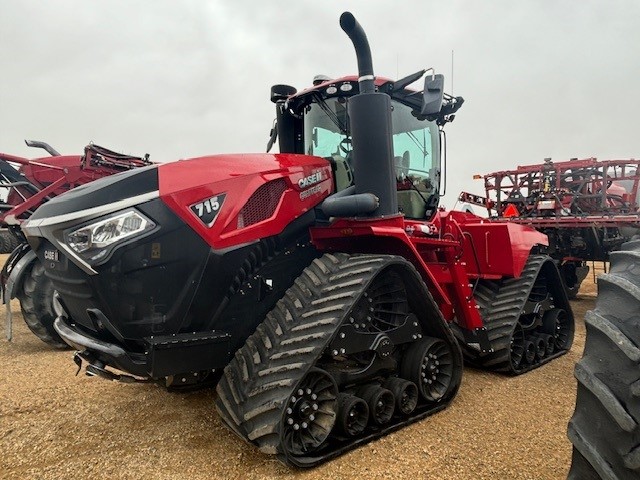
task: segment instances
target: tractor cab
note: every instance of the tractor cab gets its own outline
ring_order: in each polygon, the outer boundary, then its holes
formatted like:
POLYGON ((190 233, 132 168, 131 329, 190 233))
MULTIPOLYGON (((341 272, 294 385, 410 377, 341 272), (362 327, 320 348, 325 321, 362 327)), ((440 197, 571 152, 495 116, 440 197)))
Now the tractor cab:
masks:
MULTIPOLYGON (((407 81, 412 83, 422 77, 424 70, 397 82, 383 78, 376 78, 374 82, 377 91, 387 93, 391 98, 392 150, 399 212, 412 219, 429 219, 437 209, 441 188, 441 128, 454 117, 453 113, 462 105, 462 98, 445 97, 438 105, 438 112, 429 114, 421 113, 425 104, 424 93, 406 89, 407 81)), ((348 109, 351 98, 359 93, 358 78, 353 76, 319 82, 313 87, 296 94, 292 86, 277 85, 272 88, 272 101, 276 102, 278 115, 270 146, 278 136, 280 152, 307 154, 325 158, 331 162, 334 174, 336 192, 342 191, 354 184, 354 179, 358 175, 353 160, 353 149, 348 109)), ((360 162, 360 168, 370 170, 374 168, 365 162, 360 162)))

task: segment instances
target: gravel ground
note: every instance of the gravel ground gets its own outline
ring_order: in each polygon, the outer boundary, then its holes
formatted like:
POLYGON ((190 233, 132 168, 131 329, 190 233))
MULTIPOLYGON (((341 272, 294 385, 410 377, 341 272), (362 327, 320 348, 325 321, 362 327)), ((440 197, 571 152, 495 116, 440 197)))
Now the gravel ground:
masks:
MULTIPOLYGON (((573 306, 577 322, 575 343, 568 354, 537 370, 514 379, 466 368, 460 393, 448 409, 309 471, 291 470, 244 443, 223 426, 213 406, 215 391, 209 390, 187 393, 171 393, 155 385, 127 385, 75 374, 70 351, 54 351, 29 332, 20 315, 15 315, 14 342, 0 341, 0 479, 44 479, 81 477, 112 478, 266 479, 277 478, 325 479, 329 478, 532 479, 566 479, 572 449, 565 432, 575 401, 574 363, 580 358, 584 344, 584 312, 594 306, 595 288, 589 276, 573 306)), ((2 308, 0 325, 4 325, 4 312, 2 308)), ((14 311, 19 311, 19 304, 14 301, 14 311)))

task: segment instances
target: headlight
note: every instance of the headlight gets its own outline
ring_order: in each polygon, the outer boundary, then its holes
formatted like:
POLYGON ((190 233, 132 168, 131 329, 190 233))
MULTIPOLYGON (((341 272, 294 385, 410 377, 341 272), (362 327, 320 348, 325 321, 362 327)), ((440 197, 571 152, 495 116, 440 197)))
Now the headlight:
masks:
POLYGON ((134 209, 130 209, 125 211, 74 230, 65 233, 65 243, 73 250, 88 260, 92 261, 99 260, 107 254, 107 247, 128 238, 138 235, 155 227, 153 222, 134 209))

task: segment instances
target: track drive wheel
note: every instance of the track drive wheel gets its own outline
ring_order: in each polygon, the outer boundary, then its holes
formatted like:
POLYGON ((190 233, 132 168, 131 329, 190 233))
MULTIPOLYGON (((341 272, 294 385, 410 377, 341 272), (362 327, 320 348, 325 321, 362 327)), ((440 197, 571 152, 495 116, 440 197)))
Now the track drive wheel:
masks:
POLYGON ((598 294, 594 310, 587 312, 585 319, 587 334, 583 357, 576 365, 574 374, 578 381, 577 395, 575 411, 568 425, 568 436, 574 447, 569 479, 640 479, 640 355, 640 323, 638 319, 640 308, 640 241, 635 240, 622 245, 622 250, 611 253, 611 267, 609 273, 600 275, 598 281, 598 294))
POLYGON ((313 368, 306 375, 296 391, 289 398, 283 419, 282 431, 283 435, 283 446, 287 449, 287 453, 293 455, 301 455, 314 451, 319 448, 328 437, 336 421, 338 393, 338 388, 331 375, 321 369, 313 368))
POLYGON ((16 293, 20 303, 23 317, 30 330, 39 338, 44 342, 54 347, 62 349, 69 347, 60 337, 54 329, 53 324, 56 317, 54 310, 54 288, 50 279, 45 276, 44 271, 44 267, 40 261, 36 260, 27 270, 22 288, 16 293))

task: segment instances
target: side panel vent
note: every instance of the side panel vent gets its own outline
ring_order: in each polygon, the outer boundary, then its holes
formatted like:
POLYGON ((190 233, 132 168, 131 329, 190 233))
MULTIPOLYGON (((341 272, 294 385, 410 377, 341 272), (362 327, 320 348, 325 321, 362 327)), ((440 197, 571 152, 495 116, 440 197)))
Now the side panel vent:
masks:
POLYGON ((287 187, 284 177, 267 183, 259 187, 246 203, 239 213, 237 228, 244 228, 267 219, 273 215, 283 194, 287 187))

